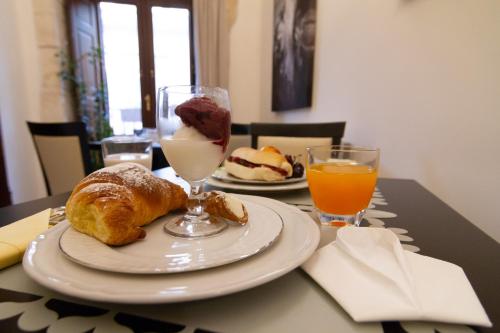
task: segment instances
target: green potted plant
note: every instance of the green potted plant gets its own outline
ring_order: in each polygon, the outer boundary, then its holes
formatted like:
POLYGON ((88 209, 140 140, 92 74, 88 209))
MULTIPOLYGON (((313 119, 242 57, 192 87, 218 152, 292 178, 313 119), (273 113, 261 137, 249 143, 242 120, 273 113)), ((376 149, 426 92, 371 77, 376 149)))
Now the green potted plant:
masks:
MULTIPOLYGON (((73 59, 65 50, 60 50, 55 56, 59 58, 60 64, 60 70, 58 74, 61 80, 70 84, 74 93, 78 118, 85 123, 88 135, 89 141, 99 141, 114 134, 109 122, 109 115, 106 86, 102 79, 97 86, 88 86, 81 76, 79 76, 80 68, 85 61, 92 67, 102 68, 102 50, 99 48, 94 48, 89 51, 77 59, 73 59)), ((102 158, 100 150, 91 149, 91 157, 94 170, 103 166, 102 158)))

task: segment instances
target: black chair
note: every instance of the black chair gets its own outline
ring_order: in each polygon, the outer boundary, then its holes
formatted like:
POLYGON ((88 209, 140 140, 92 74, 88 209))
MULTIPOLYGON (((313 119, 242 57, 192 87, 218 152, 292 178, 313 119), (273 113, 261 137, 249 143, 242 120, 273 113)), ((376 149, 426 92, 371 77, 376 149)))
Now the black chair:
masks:
POLYGON ((248 147, 251 145, 250 126, 249 124, 235 123, 231 123, 231 135, 225 155, 226 158, 236 149, 240 147, 248 147))
POLYGON ((169 165, 168 161, 167 161, 159 143, 157 143, 153 142, 152 157, 152 171, 163 168, 170 166, 169 165))
POLYGON ((44 123, 26 122, 31 133, 35 147, 42 170, 48 195, 63 193, 72 190, 74 186, 85 176, 92 172, 92 170, 89 147, 86 129, 84 123, 80 122, 52 123, 44 123))
POLYGON ((251 123, 250 128, 252 139, 252 148, 258 148, 258 138, 262 136, 300 137, 319 138, 331 138, 332 144, 336 145, 340 144, 344 133, 346 122, 330 122, 328 123, 259 123, 251 123))
POLYGON ((250 127, 251 137, 251 144, 253 148, 260 148, 264 146, 273 146, 280 150, 283 154, 288 154, 296 157, 300 163, 305 163, 306 147, 324 145, 336 145, 340 144, 344 133, 346 122, 330 122, 328 123, 299 123, 251 123, 250 127))
POLYGON ((250 125, 248 124, 236 123, 232 123, 231 126, 231 134, 234 135, 249 135, 250 133, 250 125))

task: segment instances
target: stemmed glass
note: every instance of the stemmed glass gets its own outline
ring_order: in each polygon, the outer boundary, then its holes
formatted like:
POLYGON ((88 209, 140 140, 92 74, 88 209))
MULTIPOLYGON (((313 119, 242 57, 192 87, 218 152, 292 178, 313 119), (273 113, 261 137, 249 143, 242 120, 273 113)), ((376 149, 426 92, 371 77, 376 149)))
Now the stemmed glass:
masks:
POLYGON ((204 199, 203 186, 207 178, 213 173, 223 160, 230 134, 230 102, 227 90, 216 87, 192 86, 167 86, 159 89, 156 115, 157 127, 163 152, 167 160, 176 173, 189 183, 191 188, 187 206, 187 213, 179 219, 173 219, 165 224, 164 230, 171 235, 187 238, 196 238, 214 235, 224 230, 227 226, 223 220, 210 217, 204 210, 204 199))

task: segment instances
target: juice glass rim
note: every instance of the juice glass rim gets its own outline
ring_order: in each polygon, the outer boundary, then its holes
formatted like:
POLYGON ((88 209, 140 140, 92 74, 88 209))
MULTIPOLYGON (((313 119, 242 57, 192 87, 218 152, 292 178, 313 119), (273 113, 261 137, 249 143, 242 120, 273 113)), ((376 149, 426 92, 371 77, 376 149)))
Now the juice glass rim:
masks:
POLYGON ((310 152, 316 150, 325 150, 335 151, 356 152, 379 152, 381 148, 376 148, 359 146, 355 146, 335 145, 321 145, 317 146, 306 147, 307 152, 310 152))
POLYGON ((152 139, 150 138, 142 137, 135 135, 115 135, 117 136, 112 136, 101 139, 101 143, 118 143, 116 144, 125 143, 152 143, 152 139))

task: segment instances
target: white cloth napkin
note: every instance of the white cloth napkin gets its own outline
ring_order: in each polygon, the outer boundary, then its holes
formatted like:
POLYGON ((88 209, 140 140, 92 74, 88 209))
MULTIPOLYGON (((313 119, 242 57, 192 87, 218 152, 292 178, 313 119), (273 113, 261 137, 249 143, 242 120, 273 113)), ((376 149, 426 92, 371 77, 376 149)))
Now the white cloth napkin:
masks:
POLYGON ((396 320, 419 320, 466 324, 491 327, 491 323, 461 267, 450 263, 404 250, 396 236, 392 231, 380 228, 365 228, 345 227, 338 230, 336 241, 325 246, 317 251, 302 267, 314 280, 333 296, 355 321, 362 322, 396 320))

